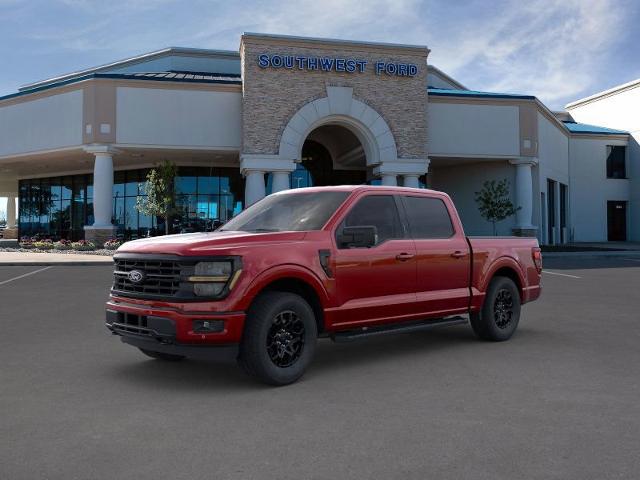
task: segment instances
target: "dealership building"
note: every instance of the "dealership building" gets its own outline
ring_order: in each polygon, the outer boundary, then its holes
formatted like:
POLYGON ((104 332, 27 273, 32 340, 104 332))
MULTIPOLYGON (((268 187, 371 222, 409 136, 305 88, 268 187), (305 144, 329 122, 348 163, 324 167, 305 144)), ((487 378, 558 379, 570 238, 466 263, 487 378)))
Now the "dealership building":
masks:
POLYGON ((160 219, 144 215, 134 208, 149 169, 167 159, 180 166, 176 180, 178 210, 171 226, 173 231, 207 230, 272 192, 313 185, 376 184, 438 189, 447 192, 454 199, 469 235, 492 234, 492 226, 479 215, 474 196, 486 180, 507 180, 517 213, 499 224, 499 234, 537 236, 542 243, 640 241, 640 80, 569 104, 564 112, 552 112, 533 95, 474 91, 428 63, 428 47, 246 33, 241 38, 239 52, 182 48, 170 48, 23 86, 18 92, 0 98, 0 197, 8 196, 6 237, 31 236, 77 239, 136 238, 165 231, 160 219))

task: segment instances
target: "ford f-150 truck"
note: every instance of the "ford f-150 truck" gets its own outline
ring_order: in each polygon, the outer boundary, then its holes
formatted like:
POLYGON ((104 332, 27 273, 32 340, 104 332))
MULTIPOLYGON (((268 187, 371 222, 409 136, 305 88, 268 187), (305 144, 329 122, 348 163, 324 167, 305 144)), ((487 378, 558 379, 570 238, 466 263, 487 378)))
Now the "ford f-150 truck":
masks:
POLYGON ((466 238, 456 207, 444 192, 397 187, 343 186, 296 189, 273 194, 254 204, 214 232, 174 235, 131 241, 121 246, 114 256, 114 282, 106 309, 106 327, 151 358, 174 361, 189 357, 210 357, 236 359, 246 372, 264 382, 276 385, 290 384, 301 377, 312 360, 319 336, 341 341, 382 334, 408 332, 469 322, 477 338, 499 342, 510 338, 518 326, 522 305, 540 297, 541 253, 535 238, 502 237, 466 238))

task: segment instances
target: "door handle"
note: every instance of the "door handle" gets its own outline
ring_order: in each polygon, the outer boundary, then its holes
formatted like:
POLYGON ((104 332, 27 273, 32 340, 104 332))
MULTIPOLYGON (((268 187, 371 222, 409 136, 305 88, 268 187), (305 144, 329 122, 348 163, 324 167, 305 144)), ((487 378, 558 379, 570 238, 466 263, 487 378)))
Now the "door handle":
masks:
POLYGON ((451 257, 458 258, 466 257, 468 253, 460 251, 456 251, 451 254, 451 257))
POLYGON ((411 259, 414 258, 415 255, 414 254, 404 253, 399 253, 401 254, 396 255, 396 259, 400 261, 406 261, 411 259))

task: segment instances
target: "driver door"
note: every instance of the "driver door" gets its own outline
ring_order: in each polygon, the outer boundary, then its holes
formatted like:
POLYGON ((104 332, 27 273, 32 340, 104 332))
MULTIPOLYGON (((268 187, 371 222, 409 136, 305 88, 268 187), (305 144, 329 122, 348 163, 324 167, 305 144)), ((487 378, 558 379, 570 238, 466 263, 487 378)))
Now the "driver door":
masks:
POLYGON ((340 305, 335 309, 334 325, 348 327, 386 322, 392 319, 402 320, 406 316, 415 313, 417 272, 415 244, 408 235, 400 219, 397 200, 392 194, 369 194, 359 198, 347 213, 335 232, 337 245, 335 263, 336 288, 340 305), (340 245, 337 239, 341 231, 343 227, 374 226, 377 232, 375 244, 368 248, 351 248, 340 245))

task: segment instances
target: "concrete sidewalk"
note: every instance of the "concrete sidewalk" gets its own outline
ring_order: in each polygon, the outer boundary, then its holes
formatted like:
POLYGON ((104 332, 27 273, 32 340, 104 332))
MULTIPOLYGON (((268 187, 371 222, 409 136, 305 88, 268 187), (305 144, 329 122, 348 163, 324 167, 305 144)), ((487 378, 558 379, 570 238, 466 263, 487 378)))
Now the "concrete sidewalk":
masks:
POLYGON ((111 256, 107 256, 88 254, 71 254, 49 253, 23 252, 0 252, 0 267, 5 266, 46 266, 50 265, 63 266, 68 265, 72 266, 83 265, 110 265, 114 262, 111 256))

